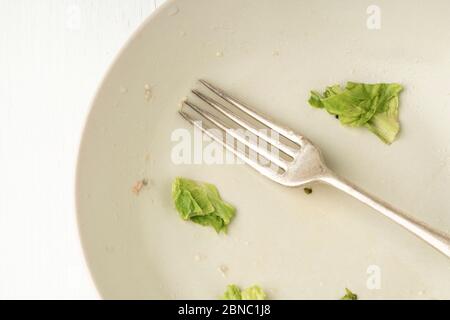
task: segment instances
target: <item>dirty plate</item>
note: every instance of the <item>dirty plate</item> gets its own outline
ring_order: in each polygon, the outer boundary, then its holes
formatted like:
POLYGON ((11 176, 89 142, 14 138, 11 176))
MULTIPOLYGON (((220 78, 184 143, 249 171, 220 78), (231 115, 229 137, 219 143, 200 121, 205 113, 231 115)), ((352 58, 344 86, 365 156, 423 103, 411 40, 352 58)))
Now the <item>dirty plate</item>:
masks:
POLYGON ((363 299, 450 298, 450 262, 444 256, 371 209, 328 186, 316 185, 309 196, 300 189, 289 189, 275 184, 245 166, 227 165, 175 165, 171 159, 172 133, 179 128, 193 130, 177 113, 181 101, 200 77, 210 80, 282 123, 305 135, 322 149, 330 167, 357 184, 420 219, 447 232, 450 228, 450 203, 448 195, 450 182, 450 37, 449 3, 445 1, 378 1, 378 7, 371 6, 372 1, 224 0, 167 1, 145 24, 124 48, 106 76, 93 103, 81 145, 77 177, 77 203, 80 232, 88 263, 101 296, 110 299, 217 299, 230 282, 244 287, 259 283, 272 299, 339 299, 347 286, 363 299), (400 116, 402 131, 397 141, 388 147, 366 130, 344 128, 331 116, 307 105, 309 91, 349 80, 367 82, 400 82, 407 88, 402 94, 400 116), (177 175, 215 183, 226 201, 236 205, 238 212, 226 235, 217 235, 214 230, 182 221, 174 209, 171 197, 171 183, 177 175))

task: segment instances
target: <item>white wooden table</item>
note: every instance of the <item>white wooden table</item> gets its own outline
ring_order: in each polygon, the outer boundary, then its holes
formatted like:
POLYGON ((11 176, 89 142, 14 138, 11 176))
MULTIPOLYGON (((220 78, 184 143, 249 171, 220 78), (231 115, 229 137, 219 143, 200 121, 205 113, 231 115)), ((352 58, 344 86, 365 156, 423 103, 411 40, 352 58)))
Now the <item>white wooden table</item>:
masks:
POLYGON ((91 100, 100 81, 118 50, 137 27, 164 0, 0 0, 0 299, 10 298, 63 299, 94 299, 98 297, 83 258, 76 223, 74 195, 74 183, 76 160, 81 133, 91 100))

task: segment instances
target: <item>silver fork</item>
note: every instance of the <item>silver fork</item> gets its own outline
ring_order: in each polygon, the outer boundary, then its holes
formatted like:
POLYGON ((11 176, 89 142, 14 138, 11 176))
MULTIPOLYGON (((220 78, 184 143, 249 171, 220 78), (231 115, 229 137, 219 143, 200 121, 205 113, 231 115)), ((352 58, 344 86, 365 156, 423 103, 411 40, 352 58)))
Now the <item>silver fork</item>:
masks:
POLYGON ((269 153, 252 141, 244 138, 229 126, 218 116, 202 108, 187 100, 183 102, 183 107, 190 108, 198 114, 202 120, 207 120, 216 127, 236 139, 247 147, 276 165, 280 169, 276 170, 273 166, 263 165, 253 158, 249 156, 245 150, 240 150, 230 143, 224 142, 222 138, 207 129, 181 108, 180 113, 184 118, 246 163, 265 176, 282 185, 292 187, 300 187, 315 182, 323 182, 331 185, 345 192, 381 213, 386 217, 394 221, 445 255, 450 258, 450 236, 438 231, 396 209, 389 204, 371 195, 332 172, 325 164, 319 149, 312 144, 308 139, 292 130, 279 125, 208 82, 201 80, 199 81, 216 96, 220 98, 221 102, 208 96, 197 90, 191 90, 194 94, 223 116, 243 129, 247 130, 289 156, 291 160, 286 160, 269 153), (293 147, 259 130, 232 109, 237 110, 251 119, 256 120, 273 131, 294 143, 298 147, 293 147), (231 105, 231 109, 225 105, 231 105))

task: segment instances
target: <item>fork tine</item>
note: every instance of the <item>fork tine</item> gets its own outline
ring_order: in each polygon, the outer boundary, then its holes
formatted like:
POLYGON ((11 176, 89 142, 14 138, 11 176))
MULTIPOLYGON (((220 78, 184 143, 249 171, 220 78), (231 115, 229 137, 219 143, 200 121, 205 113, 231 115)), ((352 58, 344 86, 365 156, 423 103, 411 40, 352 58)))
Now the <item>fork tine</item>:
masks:
POLYGON ((225 124, 214 115, 202 109, 188 101, 184 101, 184 104, 192 108, 192 109, 203 117, 211 122, 216 126, 243 144, 273 163, 284 170, 287 170, 287 163, 278 157, 274 155, 264 148, 259 147, 257 144, 247 140, 241 135, 234 131, 229 128, 227 128, 225 124))
POLYGON ((197 90, 191 90, 195 95, 215 109, 241 126, 245 129, 248 130, 260 138, 264 140, 277 148, 289 156, 293 158, 298 150, 289 147, 282 143, 278 140, 274 139, 268 135, 254 128, 251 124, 244 120, 240 118, 233 112, 215 100, 205 95, 197 90))
POLYGON ((218 143, 224 147, 230 152, 236 156, 257 171, 267 177, 276 181, 280 181, 280 175, 269 167, 262 166, 256 161, 250 158, 243 152, 235 148, 227 143, 224 143, 222 139, 213 134, 202 126, 201 126, 191 117, 186 113, 182 111, 179 111, 179 114, 186 120, 193 125, 199 129, 205 134, 218 143))
POLYGON ((252 117, 265 125, 270 128, 276 131, 288 139, 302 146, 304 138, 295 134, 292 130, 283 127, 275 123, 267 117, 266 117, 240 102, 222 90, 214 86, 208 82, 202 79, 198 81, 210 90, 217 95, 229 103, 233 105, 251 117, 252 117))

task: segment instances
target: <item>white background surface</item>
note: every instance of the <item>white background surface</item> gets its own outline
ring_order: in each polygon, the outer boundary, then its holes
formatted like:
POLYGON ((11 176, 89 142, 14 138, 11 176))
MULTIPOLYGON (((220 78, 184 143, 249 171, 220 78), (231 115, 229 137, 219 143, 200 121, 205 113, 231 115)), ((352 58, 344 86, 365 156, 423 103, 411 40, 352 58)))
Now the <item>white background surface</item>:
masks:
POLYGON ((129 36, 163 0, 0 0, 0 299, 21 298, 52 299, 94 299, 98 297, 83 258, 77 231, 74 200, 74 179, 79 140, 92 97, 110 63, 129 36))

